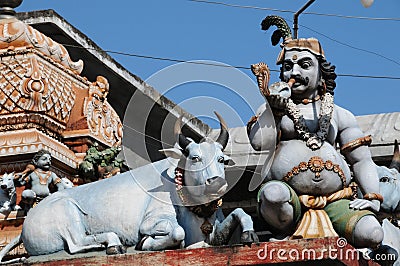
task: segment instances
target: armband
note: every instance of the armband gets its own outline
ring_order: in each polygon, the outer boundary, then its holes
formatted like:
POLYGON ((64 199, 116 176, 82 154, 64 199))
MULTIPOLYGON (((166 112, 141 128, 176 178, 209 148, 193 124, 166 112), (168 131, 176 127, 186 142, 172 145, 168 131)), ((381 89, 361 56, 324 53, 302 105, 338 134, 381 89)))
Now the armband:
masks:
POLYGON ((367 136, 358 138, 354 140, 349 142, 346 144, 342 146, 340 150, 343 152, 348 152, 353 150, 359 147, 364 145, 368 146, 371 144, 372 140, 371 135, 369 135, 367 136))
POLYGON ((383 202, 383 198, 382 195, 381 195, 377 193, 368 193, 364 195, 363 198, 367 200, 376 200, 380 201, 381 204, 383 202))
POLYGON ((59 183, 61 183, 61 179, 58 177, 53 181, 54 185, 55 185, 59 183))

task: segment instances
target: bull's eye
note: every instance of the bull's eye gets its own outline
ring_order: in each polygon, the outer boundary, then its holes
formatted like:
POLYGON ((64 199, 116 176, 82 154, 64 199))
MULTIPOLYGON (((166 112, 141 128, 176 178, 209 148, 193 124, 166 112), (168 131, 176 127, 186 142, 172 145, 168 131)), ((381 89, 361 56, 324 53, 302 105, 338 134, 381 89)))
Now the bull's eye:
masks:
POLYGON ((200 156, 195 155, 195 156, 192 157, 192 161, 195 162, 200 162, 201 160, 200 156))
POLYGON ((389 182, 390 181, 389 177, 385 176, 380 178, 380 182, 389 182))
POLYGON ((225 161, 223 156, 220 156, 218 159, 218 163, 224 163, 224 161, 225 161))

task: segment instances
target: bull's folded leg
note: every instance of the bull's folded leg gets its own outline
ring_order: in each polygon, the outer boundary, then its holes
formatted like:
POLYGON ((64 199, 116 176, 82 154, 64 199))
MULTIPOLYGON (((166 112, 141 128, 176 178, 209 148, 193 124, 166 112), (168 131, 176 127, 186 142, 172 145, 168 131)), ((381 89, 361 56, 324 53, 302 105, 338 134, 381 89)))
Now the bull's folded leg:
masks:
POLYGON ((181 247, 183 246, 183 242, 185 235, 183 228, 178 225, 171 222, 170 220, 165 219, 159 221, 150 228, 148 223, 144 223, 140 229, 140 233, 144 236, 135 249, 142 250, 163 250, 168 248, 181 247))
POLYGON ((107 247, 107 254, 118 254, 123 253, 124 249, 117 235, 111 231, 107 233, 96 234, 90 235, 82 235, 82 237, 75 238, 71 238, 67 239, 67 243, 69 250, 71 254, 82 252, 93 249, 107 247))
POLYGON ((108 255, 125 254, 127 251, 127 247, 126 247, 122 245, 118 245, 114 246, 108 246, 106 250, 106 254, 108 255))
POLYGON ((254 233, 253 224, 251 217, 247 214, 241 208, 237 208, 228 215, 221 223, 217 223, 215 228, 214 237, 211 242, 212 245, 220 245, 227 244, 231 238, 236 229, 240 226, 241 231, 240 242, 246 244, 254 242, 258 242, 258 236, 254 233))

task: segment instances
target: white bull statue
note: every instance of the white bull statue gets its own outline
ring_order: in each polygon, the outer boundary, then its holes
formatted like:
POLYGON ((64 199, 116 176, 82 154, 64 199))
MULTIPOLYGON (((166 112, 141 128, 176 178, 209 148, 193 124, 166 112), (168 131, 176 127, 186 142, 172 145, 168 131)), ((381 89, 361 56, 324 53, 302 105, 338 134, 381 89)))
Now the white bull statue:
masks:
POLYGON ((226 244, 236 229, 240 228, 241 242, 246 244, 259 240, 253 229, 252 218, 240 209, 236 209, 224 219, 219 205, 220 199, 226 191, 227 185, 225 180, 224 165, 227 159, 223 152, 229 137, 226 125, 222 118, 217 114, 221 124, 221 134, 216 141, 207 140, 198 144, 180 133, 180 119, 174 129, 178 137, 179 148, 162 150, 167 155, 166 159, 96 182, 57 192, 47 197, 28 213, 20 236, 16 238, 0 252, 0 262, 8 251, 22 241, 30 256, 49 254, 64 250, 72 254, 105 247, 107 254, 117 254, 126 252, 126 247, 133 246, 140 250, 160 250, 188 246, 203 241, 212 245, 226 244))
POLYGON ((6 216, 12 211, 17 209, 16 200, 17 198, 16 191, 14 183, 13 173, 8 174, 6 173, 1 177, 0 178, 0 214, 2 214, 6 216))
POLYGON ((384 238, 381 244, 389 246, 395 249, 397 253, 396 256, 388 259, 387 265, 391 265, 395 259, 394 266, 400 266, 400 260, 397 258, 400 253, 400 231, 398 221, 400 210, 400 161, 400 152, 398 143, 396 139, 393 158, 389 167, 383 166, 377 166, 377 170, 379 179, 380 192, 383 197, 383 202, 382 202, 379 214, 380 218, 383 219, 382 226, 384 233, 384 238), (395 220, 392 222, 397 222, 396 226, 385 217, 389 217, 395 220))
POLYGON ((395 144, 394 154, 389 168, 384 166, 377 166, 378 175, 380 179, 380 192, 384 199, 381 205, 381 211, 388 213, 400 213, 400 185, 399 181, 400 175, 400 156, 399 145, 396 139, 395 144))

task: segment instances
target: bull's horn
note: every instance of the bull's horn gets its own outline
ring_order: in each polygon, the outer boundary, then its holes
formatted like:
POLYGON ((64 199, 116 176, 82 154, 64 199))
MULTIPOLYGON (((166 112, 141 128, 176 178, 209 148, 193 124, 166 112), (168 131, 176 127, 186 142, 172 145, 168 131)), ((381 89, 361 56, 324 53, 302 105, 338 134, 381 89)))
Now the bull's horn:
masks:
POLYGON ((391 164, 389 168, 393 168, 400 172, 400 156, 399 145, 397 140, 395 140, 395 143, 394 152, 391 164))
POLYGON ((181 115, 177 120, 174 127, 174 133, 175 135, 178 139, 178 143, 180 147, 184 150, 185 150, 188 145, 191 141, 186 138, 182 133, 181 130, 182 120, 183 116, 181 115))
POLYGON ((218 113, 214 111, 214 112, 218 119, 220 123, 220 133, 216 141, 222 145, 223 149, 224 150, 227 145, 229 139, 229 135, 228 128, 225 121, 224 120, 218 113))

